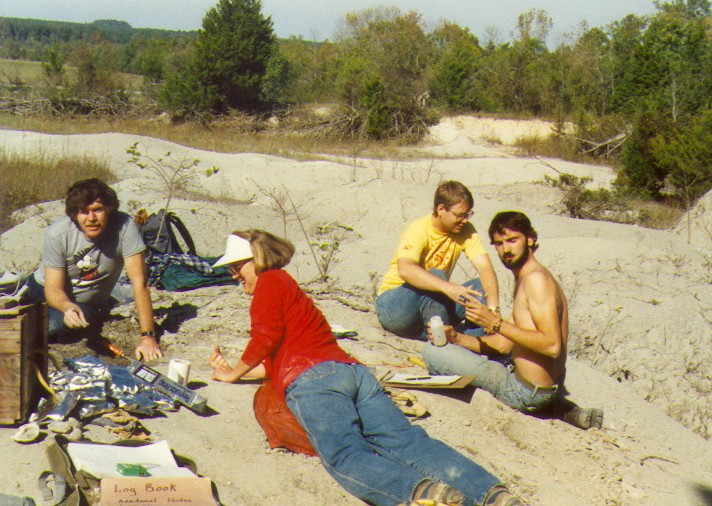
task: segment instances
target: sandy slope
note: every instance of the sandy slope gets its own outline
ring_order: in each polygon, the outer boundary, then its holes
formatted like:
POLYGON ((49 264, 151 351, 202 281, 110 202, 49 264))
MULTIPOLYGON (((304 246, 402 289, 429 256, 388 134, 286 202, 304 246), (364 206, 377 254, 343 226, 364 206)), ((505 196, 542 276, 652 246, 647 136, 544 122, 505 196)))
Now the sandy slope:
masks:
MULTIPOLYGON (((696 235, 694 246, 686 244, 686 232, 653 231, 631 226, 572 220, 555 214, 559 193, 537 183, 553 171, 536 160, 515 158, 509 149, 482 142, 494 139, 506 142, 513 137, 512 124, 456 118, 439 125, 419 161, 297 162, 263 155, 198 152, 152 139, 126 135, 52 136, 3 131, 0 140, 6 149, 86 154, 106 158, 123 180, 117 187, 125 210, 160 208, 161 194, 147 182, 146 174, 126 165, 125 149, 138 139, 154 154, 168 149, 200 158, 202 166, 219 166, 219 174, 195 182, 207 200, 179 200, 173 207, 192 230, 200 254, 218 254, 230 230, 255 226, 286 235, 296 243, 298 252, 289 269, 302 283, 313 279, 318 272, 294 213, 281 214, 274 203, 288 193, 313 238, 317 226, 335 221, 354 230, 344 231, 339 252, 329 271, 338 286, 354 292, 340 295, 368 308, 376 277, 383 273, 404 223, 429 212, 433 190, 439 179, 460 179, 472 189, 476 199, 475 227, 484 232, 494 212, 518 208, 529 214, 540 235, 539 257, 561 280, 571 303, 570 370, 566 384, 578 402, 606 409, 604 429, 583 432, 556 420, 543 420, 515 413, 479 390, 469 402, 423 392, 417 393, 432 415, 419 424, 498 474, 531 504, 552 505, 585 504, 709 504, 712 496, 712 444, 701 435, 709 436, 711 404, 711 241, 696 235), (465 159, 430 158, 428 153, 467 154, 465 159)), ((225 505, 269 505, 360 504, 340 490, 315 459, 269 451, 250 408, 255 385, 224 385, 211 382, 205 359, 217 341, 235 358, 243 348, 248 334, 247 299, 237 287, 213 287, 186 293, 154 292, 155 306, 163 319, 167 357, 155 366, 164 369, 170 356, 193 360, 192 381, 219 414, 202 418, 187 410, 143 421, 157 438, 166 438, 175 449, 196 459, 200 470, 216 482, 225 505)), ((379 371, 411 366, 406 355, 418 353, 418 343, 397 338, 381 330, 372 311, 358 311, 336 300, 332 291, 315 297, 330 321, 359 330, 358 341, 341 341, 344 348, 379 371)), ((0 268, 32 269, 39 259, 41 228, 63 212, 57 202, 26 209, 23 223, 0 237, 0 268)), ((8 439, 15 429, 1 428, 0 448, 13 472, 0 476, 0 491, 40 497, 33 482, 46 463, 41 444, 19 447, 8 439)), ((596 185, 607 186, 615 176, 606 168, 549 160, 558 170, 592 177, 596 185)), ((132 324, 126 317, 107 326, 106 335, 125 342, 132 324)), ((511 275, 496 262, 505 309, 511 306, 511 275)), ((67 355, 81 350, 81 344, 56 350, 67 355)), ((465 265, 455 273, 462 278, 472 270, 465 265)), ((118 312, 128 316, 130 307, 118 312)))

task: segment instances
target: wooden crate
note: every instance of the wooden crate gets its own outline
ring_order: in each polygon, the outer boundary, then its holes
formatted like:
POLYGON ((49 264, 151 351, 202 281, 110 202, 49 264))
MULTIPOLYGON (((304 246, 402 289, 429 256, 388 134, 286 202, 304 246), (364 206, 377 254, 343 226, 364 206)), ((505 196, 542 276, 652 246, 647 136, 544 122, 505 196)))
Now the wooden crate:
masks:
POLYGON ((36 373, 37 368, 46 379, 47 375, 47 310, 44 304, 21 306, 0 310, 0 425, 11 425, 24 423, 37 406, 42 389, 36 373))

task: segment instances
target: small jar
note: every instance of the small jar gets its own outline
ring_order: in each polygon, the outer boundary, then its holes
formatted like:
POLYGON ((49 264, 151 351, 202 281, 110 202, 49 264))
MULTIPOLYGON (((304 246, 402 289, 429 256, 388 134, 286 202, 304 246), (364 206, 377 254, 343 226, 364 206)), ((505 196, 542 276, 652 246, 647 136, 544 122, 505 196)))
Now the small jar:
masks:
POLYGON ((436 315, 432 317, 429 321, 429 326, 432 338, 432 343, 436 346, 441 347, 447 345, 447 339, 445 334, 444 325, 441 317, 436 315))

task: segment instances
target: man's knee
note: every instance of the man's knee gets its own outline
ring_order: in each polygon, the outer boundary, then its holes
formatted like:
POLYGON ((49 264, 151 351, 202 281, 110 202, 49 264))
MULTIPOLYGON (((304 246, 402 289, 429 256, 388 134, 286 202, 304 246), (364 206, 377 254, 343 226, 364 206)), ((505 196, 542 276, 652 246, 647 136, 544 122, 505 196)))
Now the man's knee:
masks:
POLYGON ((49 308, 48 313, 48 338, 50 342, 62 342, 67 334, 68 329, 64 323, 63 314, 54 308, 49 308))
POLYGON ((480 278, 473 278, 462 285, 476 291, 483 295, 476 297, 480 302, 486 305, 486 299, 483 287, 480 278))
POLYGON ((402 286, 383 293, 377 297, 375 306, 377 315, 379 322, 384 329, 399 335, 406 337, 411 337, 411 334, 416 334, 420 332, 422 325, 419 314, 418 297, 413 291, 402 286))
POLYGON ((427 271, 434 275, 440 278, 445 280, 449 280, 449 278, 446 272, 441 269, 434 268, 427 271))

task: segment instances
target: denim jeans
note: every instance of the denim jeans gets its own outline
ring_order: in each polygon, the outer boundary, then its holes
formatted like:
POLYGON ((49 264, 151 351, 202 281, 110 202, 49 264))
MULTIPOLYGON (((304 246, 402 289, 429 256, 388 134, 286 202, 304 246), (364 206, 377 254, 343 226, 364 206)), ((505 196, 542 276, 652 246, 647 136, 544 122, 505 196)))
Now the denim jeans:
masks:
MULTIPOLYGON (((77 303, 90 325, 88 328, 84 328, 72 329, 67 327, 64 322, 64 314, 52 307, 48 307, 48 337, 50 342, 63 342, 68 340, 74 336, 79 337, 79 334, 99 335, 102 325, 108 314, 110 308, 101 306, 97 307, 84 303, 77 303)), ((44 287, 35 280, 34 275, 30 275, 27 280, 28 290, 23 302, 32 303, 45 302, 44 287)))
POLYGON ((501 482, 484 469, 444 443, 429 437, 423 428, 411 424, 389 397, 367 368, 360 364, 346 364, 330 361, 318 364, 302 373, 286 390, 287 404, 305 430, 324 467, 341 486, 357 497, 374 505, 393 506, 410 500, 418 485, 426 479, 447 483, 465 494, 467 505, 481 504, 490 489, 501 482))
POLYGON ((540 410, 553 402, 557 389, 545 388, 532 390, 521 382, 516 376, 513 363, 504 363, 476 353, 457 345, 450 343, 442 347, 437 347, 427 343, 422 347, 422 354, 429 371, 433 374, 475 375, 475 379, 470 383, 489 392, 496 398, 505 404, 524 413, 530 413, 540 410))
MULTIPOLYGON (((479 336, 484 334, 484 330, 475 324, 465 320, 465 307, 449 299, 445 294, 419 289, 405 283, 398 287, 385 291, 376 298, 376 309, 379 321, 383 328, 400 336, 427 341, 426 325, 432 316, 440 316, 445 325, 453 325, 461 332, 479 336)), ((483 293, 482 285, 479 278, 473 278, 462 285, 483 293)), ((448 280, 446 273, 439 269, 431 269, 429 272, 443 279, 448 280)), ((476 298, 486 305, 486 300, 484 296, 476 298)))

